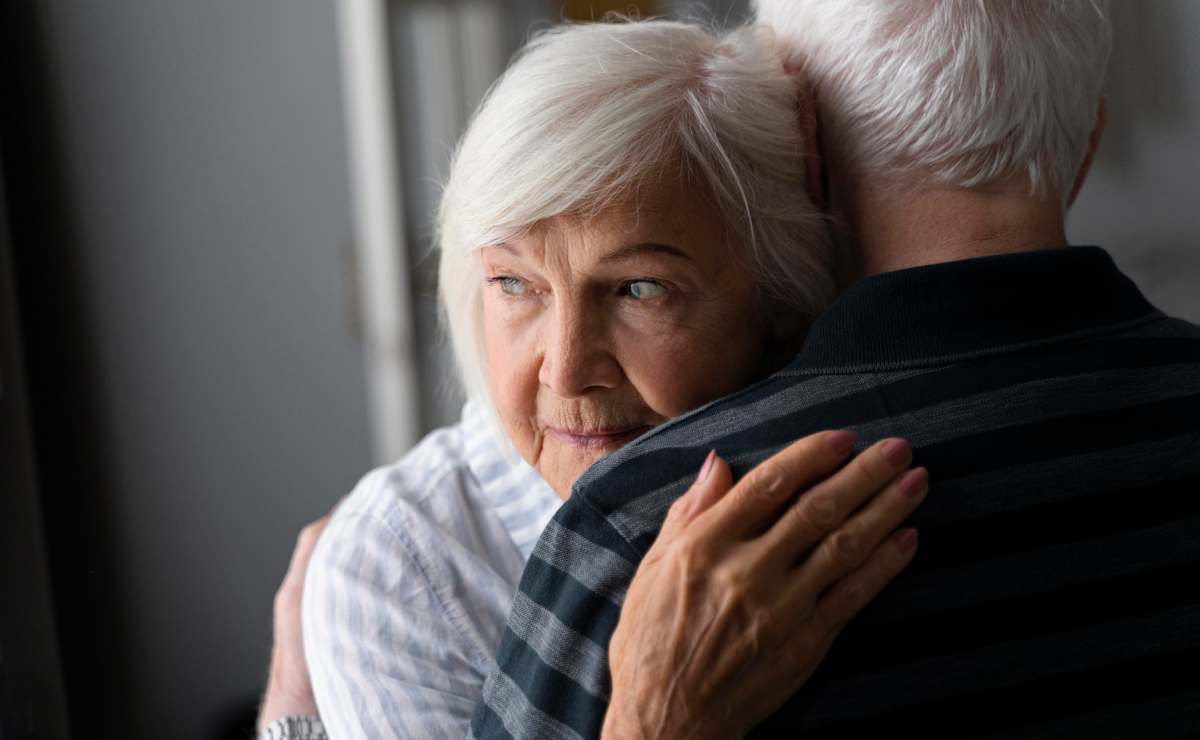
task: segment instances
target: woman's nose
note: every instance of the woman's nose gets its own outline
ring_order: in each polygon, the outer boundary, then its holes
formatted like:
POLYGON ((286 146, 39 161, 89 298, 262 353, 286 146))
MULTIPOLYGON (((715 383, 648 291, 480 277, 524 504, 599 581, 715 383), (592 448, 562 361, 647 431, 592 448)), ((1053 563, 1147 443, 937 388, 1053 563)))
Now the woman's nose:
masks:
POLYGON ((579 306, 554 309, 544 336, 544 349, 539 374, 539 382, 561 397, 577 397, 591 390, 617 387, 622 376, 620 365, 611 351, 608 340, 608 328, 603 316, 596 311, 579 306))

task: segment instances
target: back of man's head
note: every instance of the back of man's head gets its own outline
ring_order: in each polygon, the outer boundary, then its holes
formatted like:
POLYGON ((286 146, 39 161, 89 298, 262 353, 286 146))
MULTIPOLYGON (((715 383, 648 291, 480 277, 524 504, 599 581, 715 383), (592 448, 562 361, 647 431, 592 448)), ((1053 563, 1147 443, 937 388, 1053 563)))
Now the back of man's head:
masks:
POLYGON ((824 133, 864 177, 884 176, 942 186, 971 188, 1024 178, 1034 193, 1066 198, 1088 148, 1111 42, 1106 0, 756 0, 758 19, 775 27, 792 65, 804 71, 815 89, 824 133))

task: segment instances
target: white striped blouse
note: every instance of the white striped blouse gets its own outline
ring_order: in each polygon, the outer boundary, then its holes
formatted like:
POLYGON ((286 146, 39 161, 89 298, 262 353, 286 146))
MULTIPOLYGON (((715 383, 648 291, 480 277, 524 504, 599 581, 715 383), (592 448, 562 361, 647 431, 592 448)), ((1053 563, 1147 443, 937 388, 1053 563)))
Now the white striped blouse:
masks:
POLYGON ((396 463, 368 473, 338 509, 316 546, 307 574, 302 611, 305 652, 322 721, 331 738, 465 737, 485 678, 495 665, 494 656, 521 573, 539 534, 562 502, 533 468, 510 452, 484 409, 468 402, 459 424, 433 432, 396 463))

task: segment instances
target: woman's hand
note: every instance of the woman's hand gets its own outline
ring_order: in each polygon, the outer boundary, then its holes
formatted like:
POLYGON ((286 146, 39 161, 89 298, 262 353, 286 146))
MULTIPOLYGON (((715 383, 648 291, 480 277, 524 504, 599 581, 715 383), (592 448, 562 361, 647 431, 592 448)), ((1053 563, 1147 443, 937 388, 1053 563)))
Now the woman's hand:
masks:
POLYGON ((923 501, 929 481, 925 469, 906 470, 913 454, 907 442, 897 439, 881 440, 838 471, 853 447, 852 432, 824 432, 801 439, 758 466, 735 485, 726 462, 711 453, 692 488, 673 505, 657 538, 630 585, 609 650, 613 692, 603 732, 605 738, 739 738, 776 711, 814 672, 842 627, 911 561, 918 541, 915 529, 891 533, 923 501))
POLYGON ((321 534, 337 506, 329 514, 305 526, 300 533, 287 572, 274 600, 273 645, 269 677, 258 718, 257 731, 261 734, 266 726, 277 719, 289 716, 312 716, 318 714, 304 653, 301 620, 301 610, 304 581, 309 561, 321 534))

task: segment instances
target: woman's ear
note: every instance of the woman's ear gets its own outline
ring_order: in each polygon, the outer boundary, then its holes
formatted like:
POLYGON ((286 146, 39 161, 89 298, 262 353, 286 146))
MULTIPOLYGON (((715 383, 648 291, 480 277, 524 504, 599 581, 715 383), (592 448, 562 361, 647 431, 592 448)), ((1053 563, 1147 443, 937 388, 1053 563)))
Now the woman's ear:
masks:
POLYGON ((806 184, 806 188, 811 201, 824 211, 827 206, 827 194, 824 166, 821 154, 819 119, 817 114, 815 93, 812 87, 795 67, 785 67, 797 86, 797 111, 804 157, 806 184))

